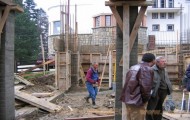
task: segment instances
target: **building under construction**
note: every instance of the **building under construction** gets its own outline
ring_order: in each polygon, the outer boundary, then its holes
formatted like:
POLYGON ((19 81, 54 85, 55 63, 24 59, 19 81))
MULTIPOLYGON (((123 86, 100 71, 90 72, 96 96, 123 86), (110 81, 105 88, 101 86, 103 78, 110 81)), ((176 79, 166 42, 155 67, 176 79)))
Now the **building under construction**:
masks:
MULTIPOLYGON (((81 119, 86 119, 109 120, 113 119, 118 120, 125 120, 125 106, 118 100, 120 96, 122 86, 125 81, 125 74, 130 67, 140 61, 143 54, 148 52, 153 53, 157 56, 165 56, 168 63, 167 68, 170 79, 173 84, 180 86, 183 75, 183 73, 190 61, 190 52, 188 30, 184 32, 180 32, 179 40, 171 39, 169 43, 164 42, 164 39, 158 44, 158 38, 156 35, 148 34, 146 24, 146 18, 145 13, 148 6, 154 5, 153 1, 139 0, 135 0, 131 1, 127 0, 113 0, 105 1, 105 6, 111 9, 112 13, 101 13, 93 16, 93 24, 92 33, 84 34, 78 34, 77 9, 77 5, 74 6, 74 14, 70 15, 70 0, 64 3, 61 3, 59 7, 60 15, 60 28, 60 34, 49 36, 49 54, 54 55, 54 60, 46 62, 43 65, 55 62, 55 67, 54 80, 51 87, 48 86, 48 93, 41 90, 37 93, 33 93, 22 90, 26 87, 20 86, 14 87, 14 78, 23 82, 29 90, 31 88, 27 86, 34 86, 34 84, 23 78, 26 71, 19 73, 19 75, 14 75, 14 54, 14 11, 23 12, 23 10, 12 2, 12 0, 0 0, 1 14, 0 28, 1 32, 0 43, 0 54, 1 58, 0 65, 0 95, 1 99, 0 106, 1 111, 0 116, 3 120, 10 120, 15 119, 15 114, 14 99, 17 99, 54 114, 44 118, 45 119, 54 119, 52 118, 59 119, 70 112, 75 118, 69 118, 70 113, 64 120, 81 119), (101 96, 102 92, 99 99, 102 99, 108 96, 110 98, 100 102, 101 104, 101 108, 95 111, 83 102, 84 100, 79 97, 86 94, 75 95, 80 93, 80 91, 75 94, 66 94, 71 89, 81 87, 80 89, 85 88, 85 75, 92 62, 99 62, 99 73, 102 84, 101 88, 102 90, 115 89, 108 95, 101 96), (88 117, 84 117, 81 115, 88 112, 92 112, 86 116, 88 117), (75 106, 72 106, 72 102, 76 102, 75 106), (101 102, 106 102, 107 104, 103 104, 101 102), (110 95, 112 93, 116 93, 114 95, 110 95), (90 115, 97 115, 91 117, 90 115), (73 98, 79 98, 76 100, 73 98), (83 110, 83 113, 79 114, 83 110), (77 113, 77 116, 73 115, 77 113)), ((157 31, 161 38, 167 39, 168 33, 157 31)), ((39 66, 36 66, 28 70, 29 71, 39 66)), ((177 36, 178 39, 178 33, 171 36, 177 36)), ((53 28, 49 30, 56 32, 53 28)), ((43 84, 45 86, 39 86, 42 88, 47 86, 43 84)), ((33 107, 32 111, 37 111, 33 107)))

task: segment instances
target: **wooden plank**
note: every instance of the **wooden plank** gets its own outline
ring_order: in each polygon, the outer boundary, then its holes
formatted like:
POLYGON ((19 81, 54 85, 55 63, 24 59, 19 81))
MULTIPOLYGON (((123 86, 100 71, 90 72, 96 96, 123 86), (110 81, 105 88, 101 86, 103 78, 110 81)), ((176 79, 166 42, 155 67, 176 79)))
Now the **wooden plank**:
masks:
POLYGON ((59 112, 62 108, 62 107, 49 102, 44 100, 45 99, 36 98, 36 97, 26 93, 16 90, 15 91, 15 98, 30 104, 39 108, 43 109, 47 111, 55 113, 53 112, 59 112))
MULTIPOLYGON (((122 82, 124 87, 125 81, 126 74, 129 69, 130 53, 130 36, 129 38, 130 32, 130 20, 129 22, 130 12, 129 7, 128 5, 124 5, 123 8, 123 21, 126 21, 123 24, 123 60, 125 61, 123 65, 123 80, 122 82)), ((122 120, 126 120, 126 108, 124 103, 122 103, 122 120)))
POLYGON ((123 32, 123 22, 118 12, 115 7, 116 6, 110 6, 110 8, 116 20, 116 21, 118 24, 122 32, 123 32))
POLYGON ((83 84, 85 85, 86 78, 85 77, 84 71, 81 64, 80 65, 80 74, 83 84))
POLYGON ((15 78, 25 84, 29 86, 32 86, 35 85, 22 77, 18 75, 14 75, 15 78))
POLYGON ((53 93, 32 93, 31 95, 39 98, 50 97, 54 95, 53 93))
POLYGON ((2 17, 0 23, 0 34, 1 34, 6 21, 8 16, 11 9, 11 6, 7 5, 5 9, 2 17))
MULTIPOLYGON (((142 6, 136 19, 136 21, 133 27, 132 31, 130 35, 130 47, 129 45, 130 49, 129 53, 131 53, 131 51, 133 47, 135 41, 138 31, 139 28, 145 13, 147 8, 147 6, 142 6)), ((120 61, 120 66, 122 66, 123 62, 123 56, 120 61)))
POLYGON ((11 10, 18 11, 16 12, 23 13, 24 11, 24 9, 18 5, 15 5, 11 7, 11 10))
POLYGON ((45 65, 48 64, 49 64, 55 61, 56 60, 50 60, 46 62, 39 65, 36 65, 36 66, 29 69, 18 74, 21 75, 27 72, 31 71, 44 65, 45 63, 45 65))
POLYGON ((113 66, 112 61, 112 51, 109 51, 109 88, 113 87, 112 86, 112 82, 113 76, 112 77, 113 72, 112 67, 113 66))
POLYGON ((110 120, 114 119, 114 115, 110 115, 106 116, 102 116, 90 117, 85 117, 71 118, 66 118, 63 120, 110 120))
POLYGON ((121 1, 115 2, 105 1, 105 6, 121 6, 125 5, 134 6, 152 6, 154 4, 153 1, 136 1, 132 0, 134 1, 130 0, 132 1, 121 1))
POLYGON ((111 45, 111 43, 108 48, 106 57, 105 62, 103 69, 103 71, 101 75, 100 82, 100 84, 98 88, 98 90, 99 92, 101 87, 103 76, 104 78, 104 75, 106 64, 108 57, 111 45))

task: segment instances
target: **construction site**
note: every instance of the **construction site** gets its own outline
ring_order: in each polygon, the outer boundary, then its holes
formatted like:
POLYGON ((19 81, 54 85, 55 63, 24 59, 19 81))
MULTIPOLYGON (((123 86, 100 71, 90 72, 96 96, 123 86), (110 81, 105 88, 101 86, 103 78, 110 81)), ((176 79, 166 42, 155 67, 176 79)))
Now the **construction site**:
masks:
MULTIPOLYGON (((47 61, 43 60, 42 64, 28 67, 24 70, 14 72, 15 68, 14 57, 14 12, 22 13, 23 9, 11 0, 0 0, 0 29, 1 33, 0 42, 0 114, 0 120, 87 120, 126 120, 125 105, 119 100, 125 79, 126 74, 130 67, 140 62, 144 53, 152 53, 156 56, 164 56, 167 61, 167 70, 173 86, 172 100, 175 102, 175 110, 171 111, 164 110, 163 118, 167 120, 177 120, 181 119, 186 120, 190 120, 190 112, 188 100, 190 96, 185 95, 186 101, 186 106, 182 109, 182 98, 183 92, 181 87, 185 70, 190 63, 190 33, 189 29, 180 32, 176 31, 170 33, 156 30, 156 34, 148 34, 146 24, 145 14, 148 7, 154 5, 154 0, 109 0, 105 1, 105 7, 109 7, 112 13, 108 14, 111 15, 115 21, 115 25, 107 27, 93 27, 91 34, 78 34, 77 5, 74 8, 74 15, 70 16, 70 0, 64 0, 67 2, 60 2, 60 35, 50 35, 48 38, 48 44, 49 50, 54 56, 52 60, 47 61), (100 81, 99 91, 97 96, 97 100, 98 109, 93 109, 91 102, 87 104, 84 98, 88 94, 85 84, 86 80, 85 76, 93 61, 99 64, 98 70, 100 81), (48 71, 46 67, 51 63, 55 64, 54 69, 48 71), (44 68, 39 72, 32 72, 38 68, 44 68)), ((94 17, 94 21, 96 21, 97 16, 101 16, 105 17, 107 14, 103 13, 98 15, 94 17)), ((42 47, 42 56, 44 51, 42 47)))

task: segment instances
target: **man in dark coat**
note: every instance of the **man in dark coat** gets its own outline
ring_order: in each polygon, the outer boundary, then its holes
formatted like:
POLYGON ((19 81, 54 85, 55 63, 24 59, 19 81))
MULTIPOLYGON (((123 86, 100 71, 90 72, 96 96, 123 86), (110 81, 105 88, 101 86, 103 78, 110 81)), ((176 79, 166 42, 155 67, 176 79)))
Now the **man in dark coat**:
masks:
POLYGON ((154 76, 153 87, 152 91, 153 90, 151 97, 148 102, 147 108, 146 119, 147 120, 162 120, 163 108, 163 103, 167 95, 170 95, 172 92, 172 86, 168 76, 168 74, 166 70, 166 61, 165 57, 161 56, 160 56, 156 58, 156 64, 152 67, 154 71, 154 76))
POLYGON ((126 110, 127 120, 144 120, 145 118, 146 111, 145 111, 147 103, 149 99, 151 94, 151 90, 153 81, 153 71, 151 68, 151 66, 153 66, 155 62, 155 57, 154 55, 150 53, 145 53, 142 58, 142 62, 136 65, 132 66, 126 75, 126 79, 124 87, 122 91, 120 100, 126 104, 126 110))
POLYGON ((182 82, 184 89, 183 91, 185 92, 189 91, 187 92, 190 92, 190 64, 189 64, 186 70, 185 75, 182 81, 182 82))

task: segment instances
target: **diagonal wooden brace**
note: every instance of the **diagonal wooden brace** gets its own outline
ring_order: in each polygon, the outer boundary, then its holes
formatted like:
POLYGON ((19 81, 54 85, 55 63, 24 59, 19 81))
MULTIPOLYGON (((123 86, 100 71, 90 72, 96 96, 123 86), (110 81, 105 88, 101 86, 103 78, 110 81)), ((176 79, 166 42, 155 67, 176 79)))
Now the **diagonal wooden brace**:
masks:
POLYGON ((8 16, 11 9, 11 6, 7 5, 5 9, 2 17, 0 23, 0 34, 1 34, 6 21, 8 16))
MULTIPOLYGON (((148 6, 142 6, 136 19, 136 21, 133 27, 132 31, 130 35, 130 53, 132 49, 137 35, 138 31, 139 28, 142 20, 146 11, 147 7, 148 6)), ((123 64, 123 55, 122 57, 119 64, 121 67, 123 64)))

